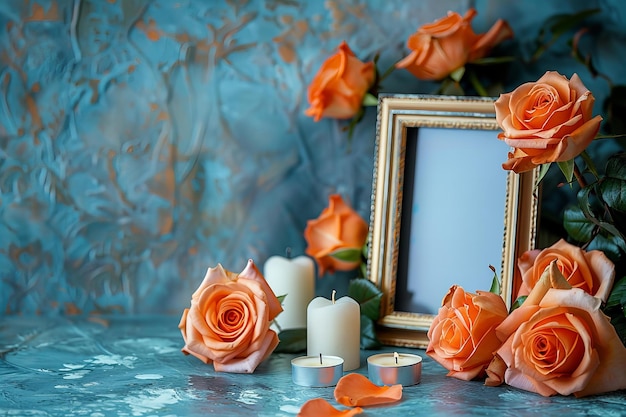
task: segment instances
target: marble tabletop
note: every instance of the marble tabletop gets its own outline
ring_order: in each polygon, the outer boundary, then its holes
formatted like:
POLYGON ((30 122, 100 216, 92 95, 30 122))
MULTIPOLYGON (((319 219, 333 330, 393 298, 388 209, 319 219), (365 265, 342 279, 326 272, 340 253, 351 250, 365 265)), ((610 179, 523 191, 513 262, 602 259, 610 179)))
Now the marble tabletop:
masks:
MULTIPOLYGON (((325 398, 338 409, 346 409, 334 400, 332 388, 312 388, 295 385, 292 381, 290 359, 301 354, 274 353, 251 374, 230 374, 214 372, 212 367, 181 353, 182 338, 177 327, 179 317, 165 316, 58 317, 54 318, 11 316, 0 317, 0 416, 208 416, 295 416, 304 402, 312 398, 325 398)), ((494 388, 484 386, 481 381, 464 382, 445 376, 446 370, 426 356, 423 351, 403 348, 385 347, 378 350, 362 350, 361 366, 356 372, 367 375, 366 357, 376 353, 395 351, 417 353, 424 357, 421 384, 404 387, 402 401, 390 405, 365 408, 363 416, 516 416, 547 415, 626 416, 626 392, 622 391, 588 398, 554 397, 546 398, 506 386, 494 388)))

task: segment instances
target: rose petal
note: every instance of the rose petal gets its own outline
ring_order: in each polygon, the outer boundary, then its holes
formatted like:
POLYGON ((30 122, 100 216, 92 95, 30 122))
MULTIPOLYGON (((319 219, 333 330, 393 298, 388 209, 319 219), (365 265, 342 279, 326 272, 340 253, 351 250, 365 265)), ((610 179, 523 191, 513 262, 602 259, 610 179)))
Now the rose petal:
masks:
POLYGON ((335 399, 341 404, 348 406, 366 406, 383 404, 395 402, 401 399, 402 395, 402 385, 399 384, 391 386, 378 386, 374 384, 366 377, 360 374, 352 373, 344 376, 339 380, 334 391, 335 399))
POLYGON ((297 415, 297 417, 348 417, 363 413, 363 409, 359 407, 343 410, 339 410, 335 408, 327 401, 321 398, 317 398, 309 400, 301 407, 300 411, 297 415))
POLYGON ((215 362, 213 363, 215 371, 220 372, 243 373, 253 373, 257 366, 271 354, 278 344, 279 340, 277 334, 270 329, 265 336, 261 345, 259 348, 247 356, 239 358, 234 358, 227 362, 215 362))

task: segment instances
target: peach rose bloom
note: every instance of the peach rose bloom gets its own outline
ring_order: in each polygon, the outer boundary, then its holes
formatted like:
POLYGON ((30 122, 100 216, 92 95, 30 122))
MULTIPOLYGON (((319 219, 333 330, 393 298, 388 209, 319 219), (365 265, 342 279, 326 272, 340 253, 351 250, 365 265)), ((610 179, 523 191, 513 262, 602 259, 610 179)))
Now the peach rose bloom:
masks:
POLYGON ((494 351, 498 349, 501 343, 493 330, 507 317, 508 312, 503 299, 499 296, 490 292, 479 291, 475 294, 467 293, 461 287, 453 285, 443 300, 442 306, 433 321, 427 334, 429 343, 425 353, 450 371, 447 375, 463 380, 471 380, 482 375, 492 359, 494 351))
POLYGON ((515 149, 508 154, 508 160, 502 165, 505 170, 512 170, 517 173, 528 171, 542 164, 554 162, 563 162, 573 159, 586 149, 599 131, 602 117, 598 116, 592 117, 592 112, 595 99, 575 73, 570 80, 557 72, 548 71, 537 81, 523 84, 510 93, 501 94, 495 103, 496 119, 503 131, 497 136, 515 149))
POLYGON ((602 251, 596 250, 586 251, 561 239, 550 247, 542 250, 533 250, 525 252, 518 260, 518 269, 521 275, 522 283, 518 292, 517 297, 528 295, 539 280, 545 269, 554 259, 560 271, 571 286, 582 290, 606 302, 610 294, 615 276, 615 266, 605 255, 602 251))
POLYGON ((349 119, 355 116, 361 109, 363 98, 374 82, 376 77, 376 69, 372 61, 365 63, 359 60, 344 40, 338 48, 338 52, 330 57, 324 62, 308 88, 308 100, 311 106, 304 112, 308 116, 313 117, 316 122, 323 118, 349 119))
POLYGON ((338 252, 346 250, 355 250, 360 252, 367 238, 368 230, 368 225, 359 214, 346 204, 340 195, 334 194, 329 197, 329 203, 317 219, 308 221, 304 232, 304 236, 308 245, 305 252, 316 260, 319 267, 319 275, 323 275, 325 271, 333 273, 338 270, 347 271, 357 268, 361 261, 346 261, 333 256, 338 252))
POLYGON ((568 285, 555 267, 556 273, 564 284, 560 284, 552 277, 545 276, 552 284, 537 286, 522 305, 511 313, 495 331, 504 343, 497 351, 497 361, 503 362, 504 366, 490 366, 490 377, 496 381, 503 381, 512 386, 545 396, 573 394, 577 397, 599 394, 626 388, 626 350, 609 319, 601 310, 601 300, 578 288, 567 289, 568 285))
POLYGON ((495 45, 513 36, 512 30, 506 21, 499 19, 486 34, 479 35, 474 32, 471 26, 471 21, 477 13, 475 9, 471 8, 462 16, 454 12, 449 12, 447 16, 428 24, 423 25, 407 39, 407 48, 411 50, 410 54, 395 64, 397 68, 405 68, 416 77, 423 80, 439 80, 444 78, 467 63, 486 56, 495 45))
POLYGON ((249 260, 245 269, 239 274, 227 271, 219 264, 214 268, 209 268, 204 279, 192 296, 190 308, 184 310, 179 326, 181 330, 185 345, 182 350, 184 354, 190 354, 208 364, 213 363, 214 369, 219 372, 252 373, 260 363, 270 355, 279 343, 278 336, 270 327, 271 322, 282 310, 281 304, 252 260, 249 260))

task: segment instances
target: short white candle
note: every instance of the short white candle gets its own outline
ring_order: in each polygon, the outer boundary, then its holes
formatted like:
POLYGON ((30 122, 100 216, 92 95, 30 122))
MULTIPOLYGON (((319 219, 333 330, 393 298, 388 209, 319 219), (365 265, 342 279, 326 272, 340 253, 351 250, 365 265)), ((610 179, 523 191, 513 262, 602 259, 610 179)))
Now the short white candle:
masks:
POLYGON ((333 294, 330 300, 323 297, 317 297, 310 302, 307 309, 307 355, 312 356, 320 354, 342 357, 344 361, 344 371, 360 368, 360 306, 355 300, 347 296, 335 300, 335 290, 333 294))
POLYGON ((275 321, 280 330, 303 328, 307 327, 307 305, 313 298, 315 294, 315 269, 313 260, 305 256, 301 256, 291 259, 278 256, 272 256, 264 263, 264 276, 270 287, 277 296, 286 295, 282 303, 283 311, 276 317, 275 321))
POLYGON ((368 358, 368 363, 376 364, 377 365, 387 367, 393 367, 406 366, 413 365, 419 363, 422 359, 420 356, 411 354, 399 354, 395 352, 393 353, 386 353, 373 355, 368 358))
POLYGON ((319 356, 305 356, 296 358, 291 361, 292 364, 302 367, 330 367, 338 365, 344 361, 340 358, 335 356, 330 356, 322 355, 321 360, 319 356))

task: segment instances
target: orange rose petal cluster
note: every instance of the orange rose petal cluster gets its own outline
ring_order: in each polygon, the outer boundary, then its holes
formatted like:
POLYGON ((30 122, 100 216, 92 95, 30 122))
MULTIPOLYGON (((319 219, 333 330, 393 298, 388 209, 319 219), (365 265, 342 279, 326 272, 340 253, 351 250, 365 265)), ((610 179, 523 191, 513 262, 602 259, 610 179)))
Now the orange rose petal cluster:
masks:
POLYGON ((352 408, 343 410, 339 410, 334 407, 326 400, 322 398, 315 398, 304 403, 296 417, 350 417, 362 413, 363 409, 359 407, 352 408))
POLYGON ((592 112, 595 99, 575 73, 570 80, 557 72, 547 71, 538 81, 522 84, 511 93, 501 94, 495 103, 496 119, 503 131, 498 137, 515 149, 508 154, 508 160, 503 164, 503 168, 518 173, 527 171, 545 163, 570 161, 584 151, 598 133, 602 119, 601 115, 593 117, 592 112))
POLYGON ((518 261, 518 269, 521 275, 522 283, 516 297, 527 295, 540 279, 544 271, 554 259, 560 271, 571 286, 576 288, 580 288, 586 292, 606 302, 612 288, 615 276, 615 266, 602 251, 596 250, 586 251, 561 239, 551 246, 542 250, 533 250, 525 252, 518 261))
POLYGON ((348 249, 360 251, 367 238, 368 230, 368 225, 359 214, 346 204, 340 195, 334 194, 329 197, 329 203, 317 219, 309 220, 303 233, 308 245, 305 252, 316 260, 319 267, 319 275, 323 275, 326 271, 331 272, 352 270, 359 266, 360 261, 349 262, 333 256, 335 252, 348 249))
POLYGON ((270 327, 271 322, 282 310, 281 304, 252 260, 249 260, 245 269, 239 274, 227 271, 219 264, 214 268, 209 268, 204 279, 197 290, 193 293, 190 308, 184 310, 179 326, 185 343, 183 353, 192 355, 206 363, 212 363, 217 372, 252 373, 260 363, 270 355, 279 343, 278 336, 270 327))
POLYGON ((357 58, 344 40, 338 48, 337 53, 328 58, 322 65, 308 88, 308 99, 310 106, 304 113, 308 116, 313 117, 316 122, 323 118, 349 119, 355 116, 361 108, 364 96, 373 84, 376 77, 376 69, 373 62, 364 63, 357 58))
POLYGON ((486 369, 493 357, 493 352, 502 344, 493 330, 507 317, 508 312, 503 299, 495 293, 479 291, 475 294, 466 293, 462 287, 453 285, 443 300, 442 305, 429 328, 428 335, 429 343, 425 352, 449 371, 448 376, 464 380, 471 380, 484 374, 486 369))
POLYGON ((550 272, 543 275, 542 282, 535 287, 522 306, 513 311, 495 331, 503 342, 489 371, 488 385, 498 385, 501 381, 518 388, 546 396, 573 394, 578 397, 598 394, 626 388, 626 350, 609 319, 601 310, 601 300, 578 288, 571 288, 554 263, 545 270, 550 272))
POLYGON ((447 16, 428 24, 423 25, 407 39, 407 48, 411 50, 410 54, 396 64, 396 68, 405 68, 416 77, 423 80, 439 80, 444 78, 467 63, 486 56, 494 46, 507 39, 514 36, 511 28, 506 21, 499 19, 490 29, 487 33, 479 35, 474 32, 470 23, 477 13, 475 9, 471 8, 462 16, 454 12, 449 12, 447 16))
POLYGON ((334 390, 334 397, 340 404, 354 408, 343 410, 339 410, 335 408, 327 401, 321 398, 312 399, 305 402, 297 416, 300 417, 343 416, 347 417, 363 413, 362 407, 373 406, 379 406, 399 401, 402 397, 402 392, 403 388, 401 384, 390 386, 379 386, 372 383, 368 378, 363 375, 355 373, 350 373, 340 378, 334 390))

